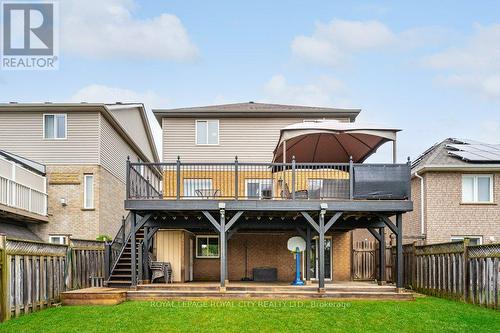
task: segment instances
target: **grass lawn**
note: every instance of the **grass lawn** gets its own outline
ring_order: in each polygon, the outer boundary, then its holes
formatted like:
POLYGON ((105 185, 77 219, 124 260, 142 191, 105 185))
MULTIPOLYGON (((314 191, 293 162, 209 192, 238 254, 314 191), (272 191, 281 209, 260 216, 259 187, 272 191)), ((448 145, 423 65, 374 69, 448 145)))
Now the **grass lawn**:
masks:
POLYGON ((81 306, 52 308, 31 314, 0 324, 0 332, 143 332, 269 332, 390 332, 500 332, 500 312, 471 305, 430 297, 424 297, 411 302, 371 301, 351 301, 347 302, 319 301, 267 301, 251 300, 221 301, 129 302, 114 306, 81 306))

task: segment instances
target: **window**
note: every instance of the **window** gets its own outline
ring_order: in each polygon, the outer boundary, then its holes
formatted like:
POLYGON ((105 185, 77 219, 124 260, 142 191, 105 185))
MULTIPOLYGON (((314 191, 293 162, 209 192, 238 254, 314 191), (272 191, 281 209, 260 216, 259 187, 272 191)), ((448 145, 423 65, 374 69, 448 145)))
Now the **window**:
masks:
POLYGON ((321 179, 309 179, 308 182, 308 194, 309 198, 313 199, 317 199, 321 198, 321 190, 323 186, 323 180, 321 179))
POLYGON ((219 258, 219 237, 214 235, 212 236, 196 236, 196 258, 219 258))
POLYGON ((452 242, 458 242, 462 241, 467 238, 468 240, 469 238, 469 244, 472 245, 481 245, 482 243, 482 236, 452 236, 451 239, 452 242))
POLYGON ((196 145, 219 145, 219 120, 196 120, 196 145))
POLYGON ((462 203, 488 203, 493 202, 493 175, 462 175, 462 203))
POLYGON ((212 179, 184 179, 183 183, 184 187, 184 197, 213 197, 219 195, 217 190, 213 189, 212 184, 212 179))
POLYGON ((44 139, 66 139, 66 135, 67 119, 66 114, 44 114, 44 139))
POLYGON ((246 196, 249 198, 272 198, 272 179, 246 179, 246 196))
POLYGON ((49 243, 56 244, 67 244, 67 236, 59 235, 52 235, 50 236, 49 237, 49 243))
POLYGON ((336 198, 349 198, 349 179, 308 179, 307 187, 308 193, 308 197, 311 199, 336 198))
POLYGON ((91 174, 88 174, 84 175, 84 208, 87 209, 93 209, 94 207, 94 176, 91 174))

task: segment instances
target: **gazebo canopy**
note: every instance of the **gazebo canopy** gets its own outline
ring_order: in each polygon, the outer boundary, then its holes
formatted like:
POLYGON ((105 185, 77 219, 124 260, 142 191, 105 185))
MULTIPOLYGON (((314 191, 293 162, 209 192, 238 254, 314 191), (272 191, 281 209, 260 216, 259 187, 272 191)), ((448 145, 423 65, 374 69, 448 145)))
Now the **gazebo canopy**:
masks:
POLYGON ((342 122, 334 120, 320 120, 316 121, 308 121, 287 126, 280 130, 280 138, 277 146, 274 152, 273 162, 291 162, 293 155, 298 163, 342 163, 349 162, 351 155, 354 163, 360 163, 377 151, 378 147, 389 141, 396 142, 396 134, 400 129, 389 128, 376 125, 371 125, 356 123, 342 122))

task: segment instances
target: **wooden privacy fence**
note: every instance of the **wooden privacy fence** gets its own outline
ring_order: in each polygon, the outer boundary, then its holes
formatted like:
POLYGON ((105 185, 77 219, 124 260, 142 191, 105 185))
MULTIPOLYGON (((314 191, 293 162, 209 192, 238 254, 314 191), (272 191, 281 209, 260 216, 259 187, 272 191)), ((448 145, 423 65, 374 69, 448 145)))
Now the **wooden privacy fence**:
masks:
POLYGON ((499 265, 500 255, 500 244, 474 245, 469 245, 468 239, 463 242, 454 242, 420 246, 412 245, 405 245, 403 249, 404 257, 404 286, 426 294, 437 296, 458 299, 471 303, 493 308, 499 309, 500 277, 500 269, 499 265))
POLYGON ((0 318, 2 322, 13 316, 17 317, 22 313, 33 312, 50 306, 59 301, 60 293, 67 290, 89 287, 98 278, 103 280, 104 266, 104 243, 96 241, 70 240, 70 245, 62 245, 12 239, 8 239, 4 235, 0 235, 0 269, 1 273, 0 288, 0 318))
MULTIPOLYGON (((363 281, 378 280, 379 270, 379 244, 375 241, 363 240, 365 241, 358 241, 353 244, 352 257, 352 279, 354 280, 363 281)), ((394 262, 393 256, 395 256, 395 249, 388 246, 385 249, 385 278, 387 282, 393 282, 394 268, 393 262, 394 262)))
POLYGON ((378 264, 377 253, 378 243, 373 241, 363 240, 365 241, 360 241, 354 242, 353 246, 352 257, 352 276, 353 280, 357 280, 361 281, 372 280, 376 279, 377 269, 378 264))

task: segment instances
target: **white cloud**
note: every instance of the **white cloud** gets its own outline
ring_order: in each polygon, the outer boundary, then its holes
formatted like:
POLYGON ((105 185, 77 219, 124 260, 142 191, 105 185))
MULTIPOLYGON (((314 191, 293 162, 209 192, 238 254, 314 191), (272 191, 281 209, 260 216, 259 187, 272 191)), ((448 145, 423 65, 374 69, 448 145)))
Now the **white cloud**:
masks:
POLYGON ((325 76, 318 78, 315 82, 302 85, 290 85, 283 75, 275 75, 264 85, 265 98, 267 101, 275 103, 291 104, 325 106, 339 106, 348 103, 345 99, 341 97, 344 93, 344 88, 343 84, 340 80, 330 77, 325 76))
POLYGON ((337 64, 342 61, 345 56, 352 52, 367 49, 379 48, 392 43, 396 39, 395 35, 387 26, 380 22, 376 21, 355 21, 333 20, 327 24, 321 23, 316 24, 315 30, 311 36, 299 36, 294 39, 292 43, 292 50, 293 54, 305 60, 315 63, 332 66, 337 64))
POLYGON ((458 86, 470 90, 478 92, 489 98, 500 98, 500 42, 500 24, 494 24, 489 26, 485 26, 477 25, 473 36, 469 37, 461 46, 456 46, 424 58, 423 64, 439 71, 438 82, 452 86, 458 86))
POLYGON ((91 58, 125 58, 162 59, 182 61, 194 59, 197 55, 197 49, 190 39, 186 30, 178 17, 167 13, 162 13, 155 17, 141 19, 134 17, 133 12, 136 7, 135 0, 65 0, 61 5, 61 23, 62 51, 91 58))
POLYGON ((346 62, 352 54, 370 50, 386 50, 389 46, 392 50, 405 49, 433 45, 442 40, 449 33, 445 29, 438 27, 418 27, 396 32, 383 23, 378 21, 348 21, 335 19, 327 23, 316 23, 314 32, 309 36, 300 35, 294 38, 291 45, 292 53, 298 58, 306 61, 312 63, 329 66, 337 66, 346 62))

